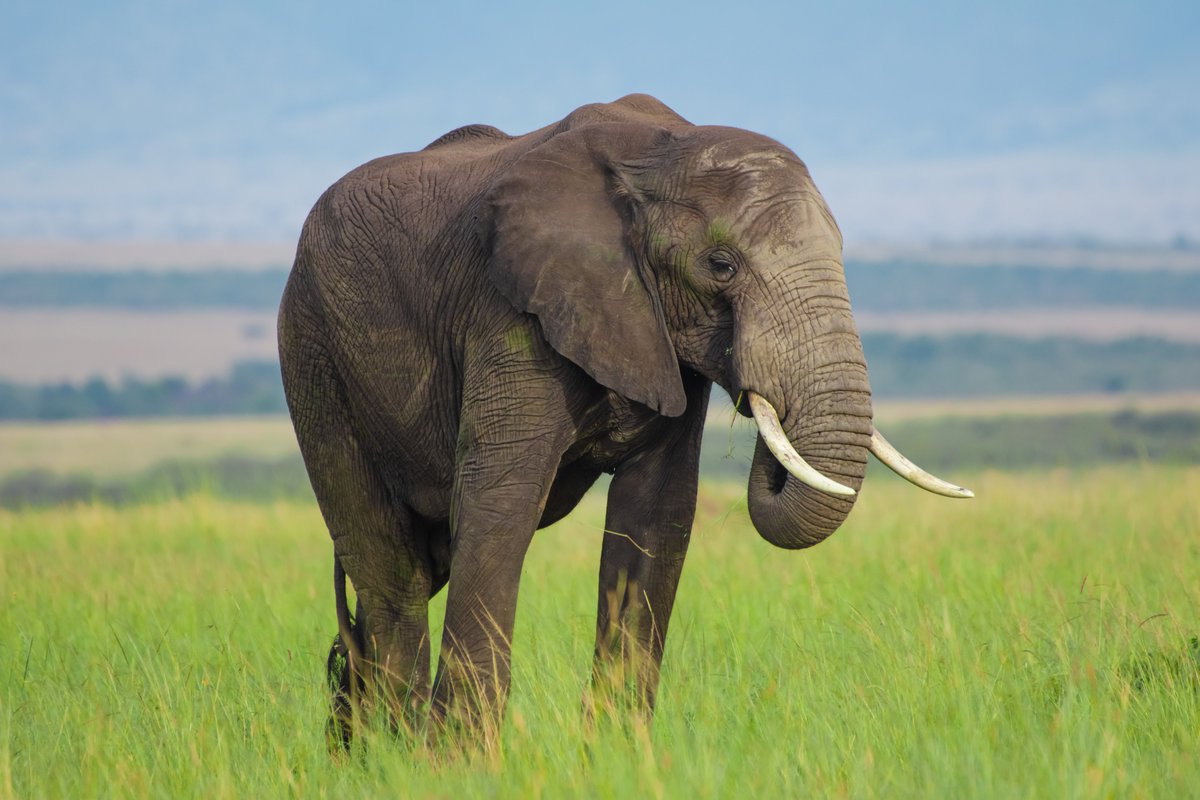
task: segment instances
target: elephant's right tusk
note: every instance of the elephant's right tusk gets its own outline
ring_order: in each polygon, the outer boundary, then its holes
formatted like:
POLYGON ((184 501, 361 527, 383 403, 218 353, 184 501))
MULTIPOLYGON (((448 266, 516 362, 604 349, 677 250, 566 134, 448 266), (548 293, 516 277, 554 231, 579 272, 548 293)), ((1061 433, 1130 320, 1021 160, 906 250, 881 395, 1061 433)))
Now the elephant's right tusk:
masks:
POLYGON ((884 438, 878 430, 873 430, 870 443, 870 451, 885 465, 899 475, 915 485, 933 493, 954 498, 974 498, 974 493, 969 489, 949 483, 928 473, 909 460, 884 438))
POLYGON ((750 406, 760 434, 777 461, 793 476, 810 487, 835 495, 852 496, 856 493, 854 489, 837 482, 825 476, 812 467, 799 455, 791 444, 782 428, 777 412, 769 401, 753 391, 747 391, 750 406))

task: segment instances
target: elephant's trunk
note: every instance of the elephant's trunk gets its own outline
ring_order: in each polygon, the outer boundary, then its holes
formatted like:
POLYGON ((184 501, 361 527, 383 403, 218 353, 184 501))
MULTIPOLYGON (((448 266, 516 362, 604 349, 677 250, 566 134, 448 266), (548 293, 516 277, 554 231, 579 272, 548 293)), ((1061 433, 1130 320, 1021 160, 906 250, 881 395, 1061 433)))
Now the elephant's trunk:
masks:
MULTIPOLYGON (((776 313, 738 315, 743 319, 772 319, 770 326, 740 325, 734 349, 741 388, 758 393, 776 410, 787 441, 808 466, 835 482, 857 491, 863 482, 872 433, 872 410, 865 360, 849 307, 839 261, 794 272, 807 286, 775 286, 770 299, 780 296, 805 297, 798 311, 785 319, 776 313), (812 281, 820 283, 821 292, 813 291, 812 281)), ((779 462, 760 434, 749 475, 748 502, 752 522, 764 539, 781 548, 798 549, 818 544, 840 526, 854 505, 856 494, 837 494, 811 486, 779 462)))
MULTIPOLYGON (((772 454, 760 435, 757 442, 748 482, 748 502, 751 519, 756 529, 764 539, 777 546, 788 549, 805 548, 821 542, 839 527, 852 509, 857 496, 835 494, 807 485, 786 470, 772 454)), ((821 430, 788 434, 796 449, 812 467, 822 474, 857 491, 865 475, 871 422, 869 416, 838 413, 827 415, 818 421, 821 430)), ((845 402, 869 407, 869 394, 863 393, 861 399, 847 395, 845 402)), ((784 420, 785 431, 810 427, 784 420)))

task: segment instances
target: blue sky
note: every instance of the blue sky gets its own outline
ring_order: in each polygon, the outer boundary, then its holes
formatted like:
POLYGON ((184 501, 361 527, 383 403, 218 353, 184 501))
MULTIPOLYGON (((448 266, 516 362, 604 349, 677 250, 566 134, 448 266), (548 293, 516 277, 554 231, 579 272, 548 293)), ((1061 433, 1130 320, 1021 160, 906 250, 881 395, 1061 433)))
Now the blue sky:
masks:
POLYGON ((806 159, 850 240, 949 241, 1036 238, 1162 243, 1180 235, 1200 240, 1200 9, 1195 2, 791 3, 539 3, 428 3, 413 11, 403 3, 215 2, 144 3, 117 1, 7 3, 0 52, 0 238, 289 240, 319 192, 342 172, 373 156, 420 147, 446 130, 470 122, 487 122, 516 133, 542 126, 579 105, 639 91, 653 93, 695 122, 738 125, 776 137, 806 159))

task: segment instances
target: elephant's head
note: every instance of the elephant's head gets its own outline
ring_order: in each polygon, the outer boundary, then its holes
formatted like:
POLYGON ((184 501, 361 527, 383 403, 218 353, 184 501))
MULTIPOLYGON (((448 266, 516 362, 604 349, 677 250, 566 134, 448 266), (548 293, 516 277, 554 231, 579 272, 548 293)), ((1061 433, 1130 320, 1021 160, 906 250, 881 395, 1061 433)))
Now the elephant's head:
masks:
POLYGON ((809 547, 832 533, 849 513, 864 475, 869 451, 926 488, 957 496, 970 494, 913 468, 874 431, 867 369, 844 281, 841 233, 802 160, 778 142, 744 130, 690 125, 645 97, 633 113, 614 120, 612 112, 574 115, 514 164, 490 189, 484 216, 493 280, 517 307, 537 316, 551 345, 602 384, 665 415, 680 415, 686 407, 680 367, 695 371, 725 388, 743 413, 755 416, 760 432, 749 478, 749 510, 756 529, 770 542, 785 548, 809 547))

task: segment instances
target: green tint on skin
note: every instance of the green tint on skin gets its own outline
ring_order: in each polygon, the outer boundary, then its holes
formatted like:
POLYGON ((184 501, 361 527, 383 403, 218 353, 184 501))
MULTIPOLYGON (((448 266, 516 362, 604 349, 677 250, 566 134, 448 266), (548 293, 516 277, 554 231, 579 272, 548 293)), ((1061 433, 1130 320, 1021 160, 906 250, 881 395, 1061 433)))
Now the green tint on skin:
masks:
POLYGON ((510 328, 505 335, 505 340, 508 350, 513 353, 519 355, 529 355, 533 353, 533 345, 532 336, 529 330, 525 325, 510 328))
POLYGON ((591 246, 587 248, 587 256, 588 260, 606 264, 617 264, 624 263, 625 259, 624 253, 620 250, 605 246, 591 246))
POLYGON ((733 238, 731 225, 723 219, 718 218, 711 221, 708 225, 705 235, 705 242, 708 247, 720 245, 736 246, 733 238))

